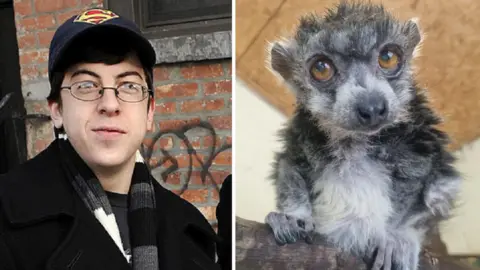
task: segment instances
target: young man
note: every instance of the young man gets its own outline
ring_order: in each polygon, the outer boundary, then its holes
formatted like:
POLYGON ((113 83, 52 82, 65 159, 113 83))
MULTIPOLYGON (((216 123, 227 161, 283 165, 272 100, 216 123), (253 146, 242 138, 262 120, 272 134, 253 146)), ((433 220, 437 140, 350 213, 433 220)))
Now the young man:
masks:
POLYGON ((147 131, 152 130, 155 105, 152 74, 156 56, 153 49, 134 24, 110 11, 96 9, 87 11, 66 21, 56 32, 51 43, 49 58, 49 75, 51 90, 48 100, 56 138, 45 150, 18 168, 0 177, 0 269, 117 269, 221 269, 216 263, 218 238, 208 222, 194 206, 161 186, 150 174, 138 150, 147 131))

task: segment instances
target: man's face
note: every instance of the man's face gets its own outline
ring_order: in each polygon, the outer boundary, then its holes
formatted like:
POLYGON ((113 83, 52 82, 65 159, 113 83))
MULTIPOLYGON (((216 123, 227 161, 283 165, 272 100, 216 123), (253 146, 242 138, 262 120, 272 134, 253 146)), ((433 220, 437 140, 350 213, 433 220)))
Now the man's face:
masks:
MULTIPOLYGON (((56 127, 63 126, 72 145, 89 166, 103 168, 115 167, 131 161, 135 158, 135 153, 143 140, 146 132, 152 130, 155 101, 149 97, 138 103, 129 103, 122 101, 115 96, 115 92, 111 89, 105 89, 104 95, 100 99, 93 101, 85 101, 79 100, 72 96, 68 90, 64 88, 61 92, 62 105, 60 109, 59 103, 51 103, 50 107, 53 120, 56 127), (151 103, 147 112, 147 102, 151 103)), ((121 63, 113 65, 107 65, 100 63, 83 63, 73 66, 66 72, 62 86, 68 86, 81 81, 92 81, 104 87, 117 87, 123 83, 131 82, 147 86, 143 69, 140 63, 136 57, 130 57, 121 63)))

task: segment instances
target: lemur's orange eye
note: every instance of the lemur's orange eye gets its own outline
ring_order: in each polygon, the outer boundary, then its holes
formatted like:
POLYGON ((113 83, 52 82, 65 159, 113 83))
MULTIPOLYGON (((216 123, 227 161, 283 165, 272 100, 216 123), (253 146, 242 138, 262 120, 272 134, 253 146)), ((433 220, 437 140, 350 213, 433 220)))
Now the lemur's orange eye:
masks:
POLYGON ((334 67, 331 61, 325 58, 321 58, 317 60, 312 64, 310 71, 312 75, 316 80, 323 81, 328 80, 334 75, 335 71, 334 67))
POLYGON ((378 62, 381 68, 388 70, 395 70, 397 69, 399 64, 400 64, 400 58, 399 54, 395 52, 396 51, 389 48, 386 48, 380 52, 378 59, 378 62))

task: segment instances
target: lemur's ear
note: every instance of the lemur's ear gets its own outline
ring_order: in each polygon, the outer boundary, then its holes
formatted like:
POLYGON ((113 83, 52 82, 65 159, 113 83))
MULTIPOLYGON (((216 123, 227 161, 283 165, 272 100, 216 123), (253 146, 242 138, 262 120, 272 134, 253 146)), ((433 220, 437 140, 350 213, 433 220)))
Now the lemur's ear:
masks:
POLYGON ((409 19, 404 25, 403 30, 403 34, 407 35, 409 46, 414 51, 414 55, 418 51, 422 41, 423 41, 424 37, 424 35, 421 31, 419 21, 420 20, 416 17, 409 19))
POLYGON ((277 73, 286 81, 290 80, 292 76, 292 71, 291 66, 292 68, 293 58, 292 49, 289 45, 287 41, 277 41, 270 44, 269 53, 270 57, 269 58, 270 66, 271 70, 277 73))

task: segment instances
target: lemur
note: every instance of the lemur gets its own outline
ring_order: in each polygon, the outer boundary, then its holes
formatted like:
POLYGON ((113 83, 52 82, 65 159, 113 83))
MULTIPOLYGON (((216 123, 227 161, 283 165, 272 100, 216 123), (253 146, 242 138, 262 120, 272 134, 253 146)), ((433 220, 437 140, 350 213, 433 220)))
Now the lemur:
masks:
POLYGON ((454 166, 455 158, 448 150, 449 136, 437 127, 442 121, 429 106, 427 97, 416 81, 412 61, 420 48, 423 36, 417 20, 399 21, 380 4, 342 1, 323 16, 309 14, 302 16, 293 36, 272 42, 269 48, 269 67, 296 96, 296 111, 281 132, 283 147, 276 155, 273 165, 272 181, 275 187, 277 211, 269 213, 265 218, 280 245, 302 240, 310 242, 314 235, 322 235, 326 240, 342 250, 371 259, 371 269, 417 270, 419 257, 426 233, 439 222, 450 217, 460 190, 461 176, 454 166))

